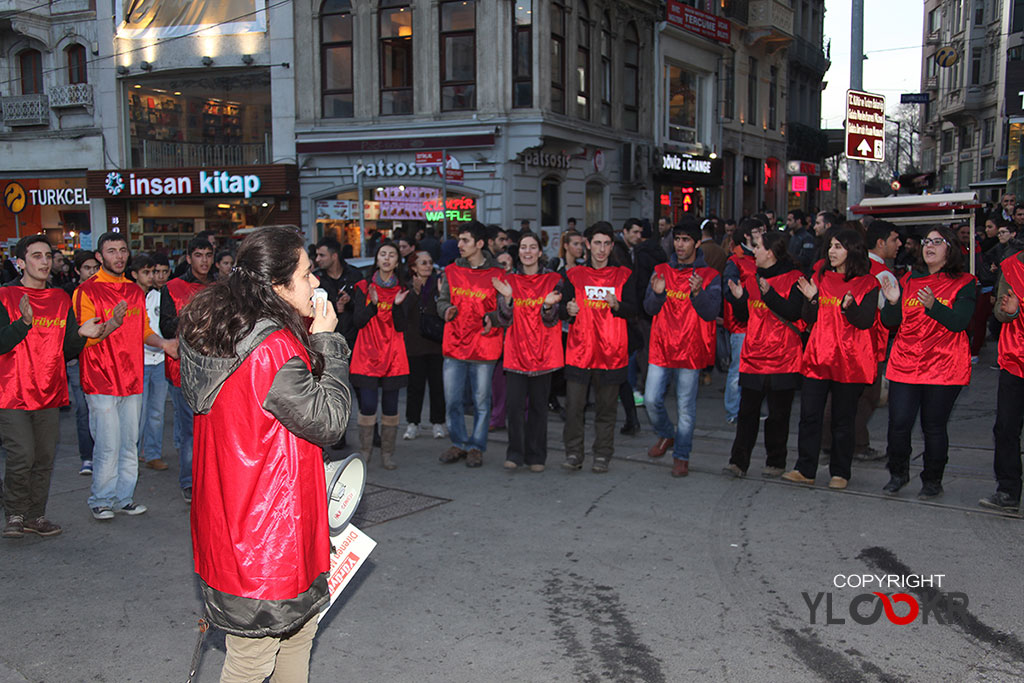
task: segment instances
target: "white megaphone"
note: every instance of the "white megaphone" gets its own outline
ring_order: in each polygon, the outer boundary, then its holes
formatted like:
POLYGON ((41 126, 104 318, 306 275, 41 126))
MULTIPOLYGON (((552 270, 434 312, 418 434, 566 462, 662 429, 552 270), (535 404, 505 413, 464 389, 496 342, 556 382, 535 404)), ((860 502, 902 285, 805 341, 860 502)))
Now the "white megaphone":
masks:
POLYGON ((366 465, 356 452, 342 461, 325 462, 328 503, 328 512, 329 532, 332 539, 340 537, 345 530, 355 513, 362 496, 366 479, 366 465))

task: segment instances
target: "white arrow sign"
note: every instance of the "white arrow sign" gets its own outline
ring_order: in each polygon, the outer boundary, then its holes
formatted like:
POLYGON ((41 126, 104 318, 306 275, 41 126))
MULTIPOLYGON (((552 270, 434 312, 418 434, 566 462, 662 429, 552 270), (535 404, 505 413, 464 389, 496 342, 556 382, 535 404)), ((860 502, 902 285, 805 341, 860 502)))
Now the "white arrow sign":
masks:
POLYGON ((863 139, 856 150, 866 156, 873 154, 872 153, 872 148, 866 139, 863 139))

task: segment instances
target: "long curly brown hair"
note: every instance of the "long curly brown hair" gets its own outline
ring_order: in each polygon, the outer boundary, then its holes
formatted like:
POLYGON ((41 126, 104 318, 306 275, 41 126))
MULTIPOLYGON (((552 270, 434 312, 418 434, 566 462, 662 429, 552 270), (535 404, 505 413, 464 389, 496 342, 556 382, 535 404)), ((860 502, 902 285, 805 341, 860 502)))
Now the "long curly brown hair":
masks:
POLYGON ((274 285, 289 285, 300 261, 304 248, 303 238, 291 228, 274 226, 257 230, 242 241, 237 254, 235 267, 228 277, 217 281, 197 294, 181 312, 179 320, 179 336, 193 349, 202 355, 224 358, 233 357, 238 343, 253 330, 258 320, 267 319, 290 331, 304 346, 309 356, 314 375, 321 376, 324 364, 323 356, 311 348, 306 326, 296 310, 275 292, 274 285))

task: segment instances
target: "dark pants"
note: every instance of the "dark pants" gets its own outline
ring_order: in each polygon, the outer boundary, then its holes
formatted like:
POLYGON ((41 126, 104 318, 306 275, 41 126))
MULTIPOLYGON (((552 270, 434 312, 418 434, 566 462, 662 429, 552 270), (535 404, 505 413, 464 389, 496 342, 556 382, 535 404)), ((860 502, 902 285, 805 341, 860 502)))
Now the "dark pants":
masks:
MULTIPOLYGON (((878 372, 874 383, 866 386, 858 401, 854 430, 856 452, 865 452, 870 446, 870 435, 868 427, 869 420, 877 407, 881 397, 881 386, 885 371, 885 363, 881 362, 878 366, 878 372)), ((822 440, 823 447, 831 450, 831 424, 830 411, 827 407, 824 416, 822 440)))
POLYGON ((617 391, 617 395, 623 406, 627 425, 639 425, 638 413, 635 402, 633 385, 627 381, 619 385, 617 391))
POLYGON ((406 419, 409 424, 420 424, 423 404, 426 387, 429 382, 430 418, 431 424, 440 425, 446 424, 446 406, 444 397, 443 376, 443 355, 436 355, 410 356, 409 361, 410 372, 407 393, 407 412, 406 419))
POLYGON ((749 467, 752 452, 757 440, 760 423, 760 409, 763 401, 767 400, 768 415, 764 427, 764 436, 767 467, 785 468, 787 456, 787 447, 791 410, 795 389, 772 390, 769 377, 763 391, 742 387, 741 391, 735 439, 732 448, 730 463, 736 465, 745 472, 749 467))
POLYGON ((1000 370, 997 396, 996 419, 993 431, 994 435, 994 469, 997 482, 997 490, 1008 494, 1020 501, 1022 488, 1021 431, 1024 424, 1024 379, 1004 370, 1000 370))
POLYGON ((887 453, 889 472, 894 475, 908 477, 910 460, 912 453, 911 438, 914 425, 920 411, 920 420, 925 442, 924 468, 921 474, 921 481, 941 483, 945 466, 948 460, 948 447, 949 443, 947 424, 956 399, 961 390, 962 386, 923 385, 889 381, 889 417, 887 453))
POLYGON ((992 293, 979 291, 977 297, 975 311, 969 326, 970 338, 970 350, 972 356, 978 356, 986 338, 986 333, 987 321, 993 310, 992 293))
POLYGON ((859 397, 867 385, 837 382, 804 377, 801 393, 801 410, 799 424, 797 470, 806 477, 812 478, 816 475, 820 453, 826 401, 830 394, 832 399, 831 422, 832 452, 829 463, 830 475, 850 480, 852 460, 854 449, 854 425, 859 397))
POLYGON ((618 384, 604 384, 599 382, 597 371, 590 371, 590 381, 586 383, 567 378, 566 413, 566 420, 563 431, 566 457, 576 457, 582 462, 584 458, 584 436, 585 420, 584 413, 589 385, 594 384, 595 412, 595 438, 593 449, 595 459, 610 460, 614 452, 614 432, 617 410, 616 405, 619 388, 618 384))
POLYGON ((59 432, 59 408, 54 407, 41 410, 0 409, 0 437, 7 456, 4 482, 5 496, 5 508, 8 515, 23 515, 28 521, 44 516, 49 493, 50 483, 59 432))
MULTIPOLYGON (((356 387, 359 397, 359 410, 361 415, 370 416, 376 416, 377 412, 377 407, 378 387, 356 387)), ((383 416, 398 416, 399 389, 385 389, 381 390, 381 412, 383 416)))
POLYGON ((551 382, 551 373, 533 376, 528 376, 517 372, 505 371, 508 436, 509 440, 506 459, 521 465, 545 464, 547 452, 548 407, 547 403, 551 382))

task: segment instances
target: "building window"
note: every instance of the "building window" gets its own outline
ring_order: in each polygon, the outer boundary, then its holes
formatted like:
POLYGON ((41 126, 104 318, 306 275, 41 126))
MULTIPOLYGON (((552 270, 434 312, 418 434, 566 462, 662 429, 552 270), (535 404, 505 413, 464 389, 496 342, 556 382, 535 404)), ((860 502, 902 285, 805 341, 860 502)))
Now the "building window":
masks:
POLYGON ((750 56, 748 66, 747 118, 746 124, 755 125, 758 123, 757 109, 758 111, 757 100, 758 88, 757 77, 757 67, 758 69, 757 59, 750 56))
POLYGON ((457 0, 441 3, 441 46, 440 50, 441 70, 441 107, 443 111, 471 110, 476 108, 475 91, 475 56, 476 52, 475 37, 475 0, 457 0))
POLYGON ((602 19, 600 52, 601 56, 601 124, 611 126, 612 70, 612 50, 611 45, 612 41, 609 14, 605 12, 602 19))
POLYGON ((541 226, 555 226, 560 225, 560 185, 561 181, 556 177, 549 177, 542 180, 541 187, 541 226))
POLYGON ((973 147, 973 129, 971 125, 966 125, 959 128, 959 146, 961 150, 973 147))
POLYGON ((945 153, 949 153, 953 151, 953 131, 948 129, 943 131, 942 136, 942 151, 945 155, 945 153))
POLYGON ((639 36, 635 25, 631 21, 627 26, 625 31, 623 65, 623 127, 628 130, 636 132, 639 128, 639 36))
POLYGON ((984 120, 983 129, 983 146, 992 145, 994 141, 995 117, 991 117, 984 120))
POLYGON ((585 0, 580 0, 578 7, 577 38, 576 83, 577 87, 576 98, 576 114, 580 119, 590 119, 590 73, 590 24, 588 8, 585 0))
POLYGON ((666 70, 668 81, 667 93, 668 99, 668 136, 670 140, 692 144, 697 142, 697 120, 699 79, 698 75, 679 66, 667 65, 666 70))
POLYGON ((79 44, 74 44, 69 46, 65 49, 68 71, 68 84, 82 84, 87 83, 87 75, 86 54, 85 47, 79 44))
POLYGON ((984 0, 975 0, 976 4, 975 8, 974 21, 974 26, 982 26, 984 23, 984 0))
POLYGON ((585 189, 585 225, 589 226, 601 220, 605 220, 606 216, 604 209, 604 185, 598 182, 587 182, 585 189))
POLYGON ((735 115, 735 55, 725 60, 724 68, 723 97, 723 117, 731 121, 735 115))
POLYGON ((959 162, 958 175, 958 187, 962 189, 966 189, 970 183, 974 181, 973 172, 974 165, 972 160, 959 162))
POLYGON ((322 6, 320 14, 321 34, 321 60, 322 104, 323 118, 348 118, 354 116, 353 84, 353 62, 352 21, 351 4, 349 0, 326 0, 322 6))
POLYGON ((380 43, 380 115, 409 114, 413 111, 413 36, 412 13, 410 7, 399 0, 383 0, 379 15, 380 43))
POLYGON ((551 5, 550 15, 551 34, 551 108, 553 112, 565 114, 565 8, 560 2, 554 1, 551 5))
POLYGON ((927 24, 929 33, 933 33, 938 31, 940 27, 940 12, 938 8, 931 10, 928 14, 927 24))
POLYGON ((528 108, 533 106, 532 69, 532 0, 517 0, 513 5, 513 71, 512 75, 513 87, 513 108, 528 108))
POLYGON ((981 81, 982 59, 983 49, 979 47, 976 47, 972 49, 970 80, 970 85, 979 85, 981 81))
POLYGON ((21 94, 37 94, 43 92, 42 77, 41 53, 33 49, 21 51, 18 55, 20 74, 21 94))
POLYGON ((769 129, 776 130, 777 126, 777 98, 778 76, 778 68, 773 65, 770 69, 769 97, 768 106, 769 109, 768 114, 769 119, 768 124, 769 129))

